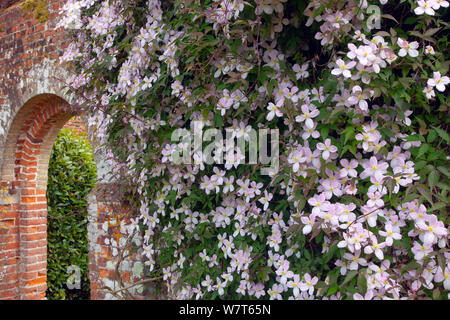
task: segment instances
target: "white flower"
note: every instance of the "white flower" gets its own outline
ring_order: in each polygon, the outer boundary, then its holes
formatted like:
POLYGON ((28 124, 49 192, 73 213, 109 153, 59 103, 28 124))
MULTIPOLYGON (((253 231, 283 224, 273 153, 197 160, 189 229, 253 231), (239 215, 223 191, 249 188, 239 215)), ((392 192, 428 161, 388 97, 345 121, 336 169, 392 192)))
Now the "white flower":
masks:
POLYGON ((293 71, 296 73, 296 77, 297 81, 299 79, 307 78, 309 76, 309 72, 307 71, 308 65, 308 63, 304 63, 301 67, 297 64, 296 63, 293 67, 293 71))
POLYGON ((338 59, 336 62, 337 67, 331 71, 332 74, 337 76, 341 74, 346 78, 350 78, 351 77, 351 73, 349 69, 353 68, 356 64, 356 62, 354 61, 350 61, 347 65, 342 59, 338 59))
POLYGON ((264 211, 266 211, 269 205, 270 200, 272 199, 273 195, 272 193, 268 193, 266 189, 264 192, 264 196, 259 199, 258 201, 262 204, 264 205, 264 211))
POLYGON ((433 0, 435 1, 430 1, 430 5, 432 6, 434 10, 438 10, 441 7, 445 7, 446 9, 449 5, 449 2, 445 0, 433 0))
POLYGON ((442 77, 439 71, 435 72, 433 72, 433 77, 432 79, 428 79, 427 83, 429 87, 436 87, 437 90, 442 92, 445 91, 445 87, 450 81, 450 79, 446 76, 442 77))
POLYGON ((431 99, 431 98, 435 97, 435 93, 433 89, 433 87, 426 86, 428 87, 424 88, 423 92, 425 93, 427 99, 431 99))
POLYGON ((435 53, 434 49, 431 45, 427 45, 425 51, 428 55, 429 54, 434 55, 435 53))
POLYGON ((419 54, 418 50, 415 50, 419 47, 419 43, 416 41, 410 43, 407 41, 399 37, 397 42, 398 44, 401 48, 398 54, 399 56, 403 57, 407 55, 408 54, 412 57, 417 57, 419 54))
POLYGON ((270 121, 274 118, 275 114, 278 118, 279 117, 283 116, 283 114, 279 109, 283 103, 283 100, 279 100, 277 104, 275 105, 274 103, 270 102, 267 108, 270 112, 267 114, 266 118, 269 122, 270 121))
POLYGON ((418 3, 419 6, 418 7, 414 9, 414 13, 418 15, 426 14, 429 15, 434 15, 435 13, 435 12, 432 7, 431 0, 430 2, 422 0, 419 0, 418 3))

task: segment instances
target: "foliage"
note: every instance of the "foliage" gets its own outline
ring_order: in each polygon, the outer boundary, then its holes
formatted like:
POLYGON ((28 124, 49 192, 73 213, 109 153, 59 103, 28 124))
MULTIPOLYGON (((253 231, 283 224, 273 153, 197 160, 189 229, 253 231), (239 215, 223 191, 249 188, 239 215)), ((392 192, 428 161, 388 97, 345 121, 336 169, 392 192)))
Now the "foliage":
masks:
POLYGON ((34 18, 38 20, 41 23, 45 23, 48 19, 48 17, 50 13, 47 4, 47 0, 27 0, 21 5, 21 9, 25 11, 26 12, 32 13, 34 14, 34 18))
POLYGON ((175 298, 366 299, 447 298, 450 272, 448 246, 448 99, 445 93, 448 80, 448 25, 442 18, 448 10, 448 1, 363 1, 291 0, 115 1, 71 0, 64 7, 65 18, 58 25, 70 30, 73 40, 61 60, 76 72, 67 85, 91 115, 90 121, 102 141, 111 151, 109 159, 116 173, 129 183, 127 198, 140 208, 129 230, 140 229, 144 234, 143 253, 151 276, 161 275, 169 296, 175 298), (194 130, 200 128, 232 129, 235 137, 249 138, 250 129, 267 128, 280 130, 280 168, 262 176, 261 165, 237 164, 238 159, 250 151, 232 147, 231 161, 212 164, 205 163, 205 149, 192 149, 191 144, 170 140, 176 129, 194 130), (194 159, 194 163, 176 164, 174 154, 185 150, 194 159))
POLYGON ((87 195, 96 183, 96 168, 91 148, 89 143, 84 136, 64 128, 59 133, 53 147, 49 163, 47 192, 48 206, 48 230, 47 284, 48 284, 47 298, 51 300, 64 300, 89 299, 90 287, 88 276, 87 206, 87 195), (70 265, 78 266, 80 270, 81 282, 81 289, 68 289, 66 284, 69 276, 73 275, 73 272, 67 272, 70 265))

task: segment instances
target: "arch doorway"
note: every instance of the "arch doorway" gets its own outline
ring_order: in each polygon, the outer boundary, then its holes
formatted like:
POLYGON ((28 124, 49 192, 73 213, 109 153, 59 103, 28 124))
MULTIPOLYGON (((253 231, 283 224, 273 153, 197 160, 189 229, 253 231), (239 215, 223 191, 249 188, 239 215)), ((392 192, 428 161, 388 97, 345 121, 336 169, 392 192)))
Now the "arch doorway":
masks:
POLYGON ((47 196, 48 166, 53 145, 58 134, 65 124, 76 114, 65 100, 55 94, 40 94, 28 100, 18 112, 15 117, 10 128, 3 153, 3 159, 0 171, 0 213, 3 226, 0 231, 0 299, 45 299, 47 287, 47 196))

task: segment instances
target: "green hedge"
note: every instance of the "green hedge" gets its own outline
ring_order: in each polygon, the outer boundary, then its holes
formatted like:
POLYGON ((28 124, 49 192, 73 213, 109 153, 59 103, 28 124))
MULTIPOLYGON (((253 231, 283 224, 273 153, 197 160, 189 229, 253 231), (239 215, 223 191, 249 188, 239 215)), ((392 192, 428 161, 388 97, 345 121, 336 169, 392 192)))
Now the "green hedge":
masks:
POLYGON ((62 129, 55 142, 49 163, 47 195, 48 203, 48 252, 47 281, 48 285, 47 296, 48 300, 57 300, 89 299, 90 289, 88 274, 87 210, 87 195, 96 183, 96 168, 90 144, 85 137, 68 129, 62 129), (71 264, 80 267, 81 289, 75 289, 69 290, 66 283, 69 277, 75 273, 66 271, 71 264))

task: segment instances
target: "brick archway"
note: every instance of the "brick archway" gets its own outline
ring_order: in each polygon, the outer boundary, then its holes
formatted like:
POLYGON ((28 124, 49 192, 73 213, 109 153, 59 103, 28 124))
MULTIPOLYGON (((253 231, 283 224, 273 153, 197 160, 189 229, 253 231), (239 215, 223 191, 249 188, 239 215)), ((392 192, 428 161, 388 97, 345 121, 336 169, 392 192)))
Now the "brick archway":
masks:
MULTIPOLYGON (((55 29, 61 7, 65 4, 66 0, 46 0, 50 14, 47 22, 41 23, 20 9, 20 1, 12 0, 0 5, 0 22, 4 28, 0 32, 0 299, 44 299, 46 284, 46 191, 48 161, 52 146, 58 131, 73 114, 67 102, 71 103, 71 98, 65 94, 65 82, 60 80, 70 78, 71 74, 57 62, 67 44, 68 38, 62 29, 55 29), (14 188, 13 194, 5 193, 12 184, 14 188)), ((88 197, 89 278, 91 285, 91 299, 111 299, 103 290, 104 286, 118 290, 118 281, 112 274, 115 270, 113 264, 115 257, 110 255, 111 248, 105 244, 105 237, 111 237, 113 227, 108 225, 108 213, 118 211, 109 207, 110 203, 119 198, 112 195, 105 196, 100 184, 108 191, 114 190, 114 178, 109 175, 109 165, 100 149, 92 143, 100 183, 88 197)), ((122 273, 127 284, 138 281, 144 276, 141 252, 121 263, 122 273)), ((136 290, 136 297, 142 291, 136 290)))
MULTIPOLYGON (((47 202, 46 193, 50 155, 55 140, 61 128, 76 114, 66 100, 54 94, 39 94, 28 100, 19 110, 13 120, 6 139, 5 148, 0 151, 0 224, 0 299, 45 299, 47 284, 47 202), (2 196, 4 190, 8 190, 5 197, 2 196), (6 229, 1 226, 6 225, 6 229)), ((114 228, 121 229, 120 225, 110 225, 107 219, 110 212, 125 212, 129 210, 120 203, 115 203, 113 194, 107 195, 115 190, 113 182, 104 182, 97 185, 88 197, 89 278, 91 290, 91 299, 110 299, 115 298, 104 293, 104 286, 117 290, 119 283, 114 274, 115 267, 110 253, 111 249, 105 243, 105 238, 113 236, 114 228), (97 193, 101 194, 99 199, 97 193)), ((142 265, 142 254, 135 254, 123 260, 125 264, 120 267, 125 284, 137 282, 143 276, 142 269, 136 266, 142 265)), ((107 175, 107 167, 97 155, 96 164, 99 176, 107 175)), ((142 285, 133 289, 135 297, 144 298, 146 292, 142 285)))
POLYGON ((9 203, 3 203, 3 210, 6 215, 5 220, 9 228, 0 234, 1 240, 5 248, 0 248, 3 257, 5 274, 0 284, 0 299, 6 298, 21 299, 44 299, 47 286, 46 282, 47 254, 47 205, 46 192, 49 160, 52 147, 57 135, 66 122, 75 114, 65 100, 53 94, 42 94, 32 98, 19 110, 10 128, 4 151, 3 163, 0 173, 0 181, 4 187, 8 185, 10 190, 9 203))

